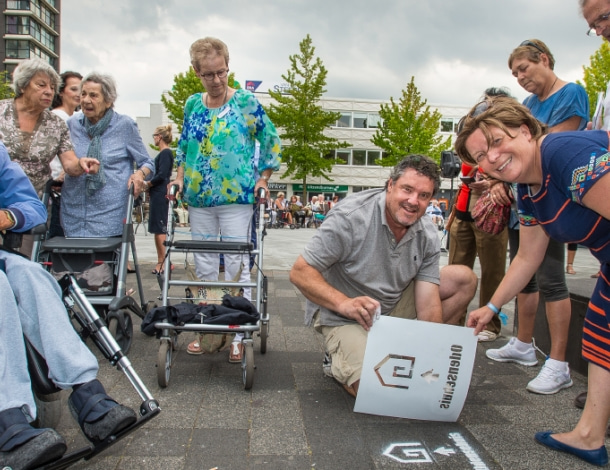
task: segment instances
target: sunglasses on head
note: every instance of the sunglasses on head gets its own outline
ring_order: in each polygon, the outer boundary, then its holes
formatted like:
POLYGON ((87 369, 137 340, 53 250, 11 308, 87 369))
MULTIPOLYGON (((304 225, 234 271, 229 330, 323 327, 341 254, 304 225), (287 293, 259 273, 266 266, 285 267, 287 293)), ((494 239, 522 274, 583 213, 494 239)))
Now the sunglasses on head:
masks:
POLYGON ((521 43, 520 43, 519 47, 525 46, 529 46, 534 48, 540 52, 546 54, 546 50, 545 52, 540 46, 529 40, 526 40, 521 43))
POLYGON ((475 118, 490 109, 493 103, 486 99, 482 101, 473 107, 472 111, 460 119, 459 123, 458 121, 457 132, 458 136, 462 132, 466 119, 471 118, 475 118))

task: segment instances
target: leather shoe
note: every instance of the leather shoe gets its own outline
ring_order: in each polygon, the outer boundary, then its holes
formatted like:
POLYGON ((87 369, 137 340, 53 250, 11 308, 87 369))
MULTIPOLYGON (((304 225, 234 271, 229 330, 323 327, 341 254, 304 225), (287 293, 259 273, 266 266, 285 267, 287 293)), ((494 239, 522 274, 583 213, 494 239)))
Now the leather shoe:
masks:
POLYGON ((585 450, 573 447, 555 440, 551 435, 553 431, 547 431, 543 432, 539 432, 534 435, 537 442, 550 448, 556 450, 571 454, 591 464, 599 466, 605 466, 608 462, 608 456, 606 448, 602 445, 600 448, 593 450, 585 450))
POLYGON ((587 397, 587 391, 580 393, 574 400, 574 406, 580 409, 584 409, 587 397))

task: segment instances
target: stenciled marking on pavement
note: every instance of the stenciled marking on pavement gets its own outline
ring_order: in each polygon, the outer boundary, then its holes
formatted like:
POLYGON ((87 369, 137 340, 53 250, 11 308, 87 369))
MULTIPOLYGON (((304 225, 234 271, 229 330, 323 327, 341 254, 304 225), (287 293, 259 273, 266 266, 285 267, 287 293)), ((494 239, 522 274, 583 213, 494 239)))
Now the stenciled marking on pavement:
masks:
POLYGON ((449 439, 455 444, 455 448, 449 445, 440 445, 430 452, 425 444, 420 441, 407 442, 390 444, 383 453, 383 455, 397 462, 406 464, 415 463, 434 463, 435 461, 431 453, 440 455, 451 458, 452 456, 462 454, 469 462, 473 470, 490 470, 487 465, 462 435, 460 432, 450 432, 448 435, 449 439))

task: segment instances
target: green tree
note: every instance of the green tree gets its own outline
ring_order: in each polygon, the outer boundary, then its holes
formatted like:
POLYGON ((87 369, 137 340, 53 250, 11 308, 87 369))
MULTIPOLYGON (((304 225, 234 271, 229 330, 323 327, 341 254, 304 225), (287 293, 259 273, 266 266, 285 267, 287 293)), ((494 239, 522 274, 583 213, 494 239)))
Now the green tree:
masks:
POLYGON ((314 56, 315 48, 309 35, 300 42, 300 53, 289 56, 291 67, 282 77, 289 86, 289 95, 269 90, 269 94, 275 101, 267 111, 270 118, 277 127, 285 145, 282 151, 282 161, 288 166, 282 178, 293 176, 303 182, 303 200, 307 201, 307 176, 321 176, 330 181, 328 174, 332 169, 335 160, 327 157, 334 149, 348 147, 349 144, 325 135, 324 131, 340 118, 340 113, 325 111, 318 103, 325 90, 327 71, 320 58, 314 56))
POLYGON ((14 97, 14 92, 11 86, 11 83, 9 75, 7 71, 5 71, 0 73, 0 99, 6 99, 14 97))
POLYGON ((599 92, 605 92, 610 78, 610 44, 606 41, 602 41, 600 48, 590 57, 590 66, 583 66, 584 76, 584 84, 579 81, 576 82, 583 85, 589 97, 590 113, 591 118, 595 111, 599 92))
POLYGON ((451 145, 451 136, 444 140, 438 133, 440 126, 441 113, 437 110, 431 111, 426 99, 422 100, 421 95, 414 83, 414 76, 410 81, 397 104, 392 97, 389 104, 382 104, 379 113, 383 121, 383 125, 377 129, 371 140, 377 146, 384 150, 386 154, 383 159, 377 162, 383 166, 395 166, 405 155, 417 153, 427 155, 438 162, 442 151, 450 149, 451 145))
MULTIPOLYGON (((165 108, 171 121, 176 124, 178 131, 178 135, 182 132, 182 128, 184 117, 184 106, 187 99, 192 95, 196 93, 206 92, 201 80, 192 67, 185 73, 180 73, 174 76, 174 84, 171 90, 166 94, 169 96, 161 95, 161 101, 165 108)), ((238 89, 240 85, 234 78, 234 74, 230 73, 228 79, 228 83, 230 87, 238 89)))

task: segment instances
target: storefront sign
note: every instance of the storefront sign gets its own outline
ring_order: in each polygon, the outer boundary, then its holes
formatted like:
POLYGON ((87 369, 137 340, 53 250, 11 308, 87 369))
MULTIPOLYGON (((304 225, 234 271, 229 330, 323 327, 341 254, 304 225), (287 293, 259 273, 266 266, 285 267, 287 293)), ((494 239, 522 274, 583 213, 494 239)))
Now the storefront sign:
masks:
POLYGON ((279 183, 269 182, 268 185, 269 190, 272 191, 286 191, 287 189, 287 184, 285 183, 279 183))
MULTIPOLYGON (((348 185, 331 185, 311 184, 307 184, 307 192, 314 191, 325 192, 340 193, 344 193, 348 191, 348 185)), ((292 184, 293 191, 303 191, 303 184, 292 184)))

